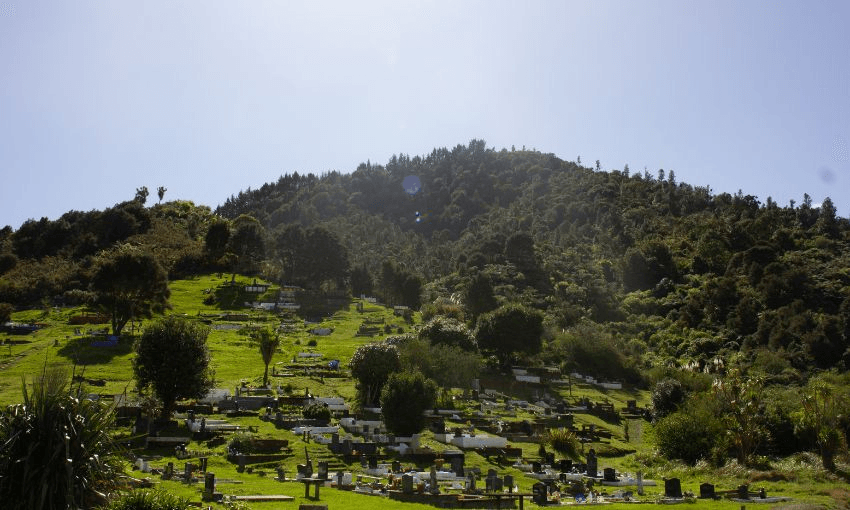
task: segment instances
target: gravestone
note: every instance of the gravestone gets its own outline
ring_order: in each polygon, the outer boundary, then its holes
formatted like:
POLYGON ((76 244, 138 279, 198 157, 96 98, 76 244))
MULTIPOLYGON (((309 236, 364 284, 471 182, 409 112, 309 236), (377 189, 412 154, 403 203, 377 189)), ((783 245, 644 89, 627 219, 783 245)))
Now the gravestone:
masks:
POLYGON ((707 499, 713 499, 715 496, 715 485, 708 483, 702 483, 700 486, 700 498, 707 499))
POLYGON ((542 467, 541 463, 537 461, 533 461, 532 464, 532 472, 535 473, 541 473, 542 471, 542 467))
POLYGON ((205 479, 204 494, 212 495, 215 491, 215 477, 214 473, 208 472, 205 475, 205 479))
POLYGON ((536 504, 540 506, 545 506, 548 501, 548 488, 546 484, 542 482, 536 482, 532 487, 532 501, 536 504))
POLYGON ((343 484, 344 472, 342 471, 337 471, 336 475, 337 481, 337 486, 338 490, 343 488, 343 484))
POLYGON ((286 481, 286 477, 285 470, 282 466, 278 466, 276 469, 277 473, 277 480, 282 482, 286 481))
POLYGON ((318 469, 317 478, 321 480, 328 480, 328 461, 318 461, 318 469))
POLYGON ((438 494, 439 491, 436 468, 432 465, 430 472, 430 490, 431 494, 438 494))
POLYGON ((393 460, 391 466, 391 472, 394 473, 399 473, 401 470, 401 465, 400 461, 396 460, 393 460))
POLYGON ((335 433, 337 432, 333 433, 331 437, 331 441, 333 445, 338 445, 339 443, 339 433, 335 433))
POLYGON ((638 495, 643 495, 644 492, 643 487, 643 476, 642 471, 637 471, 636 475, 637 481, 637 489, 638 495))
POLYGON ((472 492, 476 490, 475 478, 475 474, 474 473, 470 471, 467 478, 468 483, 467 486, 467 490, 468 492, 472 492))
POLYGON ((739 499, 749 499, 749 488, 747 484, 742 484, 744 485, 740 485, 737 489, 737 495, 739 499))
POLYGON ((238 463, 237 471, 240 473, 244 472, 246 467, 247 461, 247 457, 243 454, 239 454, 237 457, 237 465, 238 463))
POLYGON ((460 457, 451 457, 451 468, 452 472, 454 472, 457 477, 464 477, 464 458, 460 457))
POLYGON ((603 468, 603 479, 606 481, 611 482, 615 482, 616 480, 616 472, 614 468, 607 467, 609 468, 603 468))
POLYGON ((503 480, 504 487, 506 487, 509 493, 512 493, 513 491, 514 484, 514 480, 513 476, 509 475, 505 475, 504 479, 503 480))
POLYGON ((553 466, 555 462, 555 456, 554 452, 547 452, 545 456, 545 461, 548 465, 553 466))
POLYGON ((199 471, 205 473, 207 470, 208 458, 206 457, 200 457, 199 460, 199 471))
POLYGON ((194 464, 188 462, 184 464, 184 479, 187 483, 191 481, 192 479, 192 474, 195 468, 194 464))
POLYGON ((665 479, 665 497, 672 498, 682 498, 681 484, 679 478, 671 478, 669 479, 665 479))
POLYGON ((344 455, 351 455, 353 451, 353 447, 352 440, 350 439, 345 439, 342 444, 342 451, 344 455))
POLYGON ((413 494, 413 476, 409 474, 404 474, 402 477, 402 492, 405 494, 413 494))
POLYGON ((565 473, 570 472, 572 469, 572 460, 568 459, 561 459, 559 463, 559 470, 560 472, 565 473))
POLYGON ((172 479, 173 478, 174 470, 174 466, 173 462, 168 462, 162 476, 163 479, 168 480, 172 479))
POLYGON ((377 461, 377 457, 373 455, 370 455, 368 459, 368 465, 369 469, 376 469, 378 468, 377 461))
POLYGON ((597 476, 597 457, 594 449, 590 449, 587 457, 587 461, 586 476, 594 478, 597 476))

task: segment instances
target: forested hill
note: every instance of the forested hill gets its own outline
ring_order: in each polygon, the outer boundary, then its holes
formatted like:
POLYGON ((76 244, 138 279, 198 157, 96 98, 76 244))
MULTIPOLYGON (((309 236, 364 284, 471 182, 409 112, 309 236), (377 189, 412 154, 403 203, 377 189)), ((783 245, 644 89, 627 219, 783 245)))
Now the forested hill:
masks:
POLYGON ((442 296, 463 303, 475 283, 489 283, 500 300, 524 302, 546 310, 553 327, 562 329, 589 323, 621 340, 627 354, 648 354, 661 363, 707 363, 717 354, 765 347, 799 368, 812 363, 824 367, 850 361, 847 348, 850 337, 850 221, 838 217, 830 199, 815 208, 807 195, 785 206, 747 194, 713 194, 710 189, 677 181, 673 171, 602 171, 598 162, 593 169, 537 151, 488 149, 484 141, 474 140, 467 145, 436 149, 426 156, 395 155, 384 165, 364 163, 351 174, 291 175, 232 197, 215 212, 232 219, 243 213, 256 217, 273 237, 289 225, 321 226, 335 233, 347 250, 351 268, 365 269, 379 282, 385 260, 425 278, 427 302, 442 296))
POLYGON ((808 197, 784 206, 746 194, 714 194, 707 188, 677 182, 673 171, 604 171, 535 151, 489 149, 481 140, 450 149, 436 149, 426 156, 395 155, 384 165, 362 164, 351 174, 287 175, 256 190, 239 192, 214 211, 182 200, 146 205, 147 189, 139 189, 136 198, 103 211, 69 212, 58 220, 29 221, 16 230, 0 230, 0 300, 20 307, 59 298, 64 303, 91 302, 91 273, 118 243, 152 252, 172 279, 202 271, 243 271, 324 291, 374 294, 387 302, 456 310, 472 328, 478 315, 501 304, 521 303, 544 311, 550 345, 563 336, 595 340, 587 343, 648 366, 685 365, 702 369, 741 356, 760 362, 776 378, 815 366, 825 368, 850 364, 850 221, 838 217, 829 198, 816 208, 808 197))

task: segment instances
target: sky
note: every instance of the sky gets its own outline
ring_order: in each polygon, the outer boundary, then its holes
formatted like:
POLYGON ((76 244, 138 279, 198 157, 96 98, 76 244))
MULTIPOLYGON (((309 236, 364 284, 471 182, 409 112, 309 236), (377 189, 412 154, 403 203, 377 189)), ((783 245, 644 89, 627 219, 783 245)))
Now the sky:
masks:
POLYGON ((674 171, 678 182, 710 187, 714 193, 738 192, 786 205, 808 193, 815 204, 830 196, 843 218, 850 214, 850 1, 637 1, 361 1, 147 2, 0 0, 0 224, 18 228, 26 219, 57 218, 67 211, 103 209, 134 197, 136 188, 147 186, 155 203, 157 187, 166 186, 165 200, 184 199, 215 208, 232 195, 294 173, 352 172, 363 161, 385 164, 393 154, 426 155, 435 147, 452 147, 480 138, 496 149, 524 146, 592 167, 598 159, 604 170, 674 171))

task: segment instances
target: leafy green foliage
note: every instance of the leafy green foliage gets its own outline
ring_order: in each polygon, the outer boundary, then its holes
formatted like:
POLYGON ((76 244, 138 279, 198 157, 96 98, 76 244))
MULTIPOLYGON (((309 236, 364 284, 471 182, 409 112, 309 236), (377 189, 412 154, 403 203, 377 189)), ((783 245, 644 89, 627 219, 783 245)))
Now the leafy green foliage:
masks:
POLYGON ((133 361, 133 369, 139 388, 151 387, 154 394, 163 403, 163 417, 168 417, 176 401, 182 398, 200 398, 212 387, 214 375, 210 365, 210 355, 206 342, 209 331, 206 327, 190 320, 172 316, 155 322, 147 327, 135 346, 136 356, 133 361))
POLYGON ((656 418, 662 418, 678 410, 684 402, 687 395, 686 391, 682 384, 679 380, 671 378, 666 378, 657 382, 652 392, 652 401, 653 413, 656 418))
POLYGON ((313 402, 304 407, 302 414, 307 419, 330 421, 331 417, 331 412, 326 404, 319 402, 313 402))
POLYGON ((128 321, 134 318, 151 317, 154 312, 162 312, 166 306, 169 294, 167 275, 153 256, 132 246, 125 245, 112 252, 101 257, 91 283, 92 290, 96 293, 98 306, 111 317, 113 334, 119 335, 128 321))
POLYGON ((263 386, 268 385, 268 367, 272 360, 274 354, 280 344, 280 339, 279 335, 271 331, 267 328, 263 328, 255 331, 251 334, 252 339, 257 343, 259 351, 262 357, 265 368, 263 378, 263 386))
POLYGON ((363 345, 356 350, 349 363, 352 376, 357 380, 358 398, 360 404, 367 407, 377 405, 383 388, 390 375, 400 369, 400 363, 397 348, 393 345, 385 343, 372 343, 363 345))
POLYGON ((160 489, 151 489, 149 490, 136 490, 123 494, 103 508, 103 510, 186 510, 192 507, 191 503, 188 499, 176 496, 160 489))
POLYGON ((28 391, 24 380, 23 403, 9 407, 0 413, 0 499, 6 509, 89 508, 103 502, 103 493, 114 487, 116 477, 122 470, 116 456, 117 446, 111 439, 109 430, 114 422, 114 409, 72 393, 68 386, 69 378, 66 372, 45 369, 32 384, 32 392, 28 391))
POLYGON ((661 454, 670 459, 679 459, 694 465, 699 459, 711 459, 717 456, 722 456, 723 434, 723 425, 710 407, 701 403, 695 403, 660 419, 656 424, 655 429, 656 443, 661 454))
POLYGON ((439 345, 454 346, 463 350, 472 351, 476 350, 477 346, 474 337, 465 324, 455 319, 441 316, 437 316, 432 319, 422 326, 419 332, 419 338, 428 340, 433 345, 439 345))
POLYGON ((508 305, 483 315, 479 317, 477 330, 475 334, 479 346, 482 350, 492 352, 500 361, 503 367, 508 365, 514 353, 533 354, 539 352, 542 345, 541 338, 543 331, 543 317, 540 312, 518 305, 508 305))
POLYGON ((841 426, 842 414, 847 409, 848 401, 846 393, 840 391, 822 377, 816 377, 809 382, 803 391, 802 408, 795 415, 795 420, 800 431, 813 433, 825 469, 835 472, 835 455, 847 449, 847 438, 841 426))
POLYGON ((579 460, 581 456, 579 439, 573 431, 563 428, 551 429, 547 430, 544 440, 547 445, 560 454, 574 460, 579 460))
MULTIPOLYGON (((433 344, 426 339, 418 338, 407 338, 395 343, 398 349, 401 367, 406 371, 418 371, 428 378, 432 379, 444 388, 470 388, 473 379, 478 378, 482 364, 481 358, 477 353, 468 351, 456 346, 441 344, 433 344)), ((392 341, 388 337, 387 342, 392 341)))
POLYGON ((437 384, 417 372, 397 372, 390 375, 382 390, 380 400, 382 410, 383 420, 390 432, 400 436, 408 436, 420 432, 426 425, 424 411, 432 407, 436 401, 437 391, 437 384))

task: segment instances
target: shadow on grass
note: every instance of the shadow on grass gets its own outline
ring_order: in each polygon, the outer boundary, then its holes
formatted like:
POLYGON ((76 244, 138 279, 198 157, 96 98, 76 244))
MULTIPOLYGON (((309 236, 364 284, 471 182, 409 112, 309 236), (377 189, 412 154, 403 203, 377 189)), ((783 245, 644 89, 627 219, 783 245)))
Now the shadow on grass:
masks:
POLYGON ((102 341, 102 338, 92 337, 79 337, 71 340, 57 351, 59 355, 80 366, 103 364, 109 363, 116 357, 123 356, 131 352, 134 340, 129 337, 120 337, 115 346, 97 347, 90 345, 96 341, 102 341))

